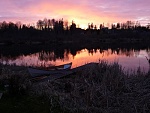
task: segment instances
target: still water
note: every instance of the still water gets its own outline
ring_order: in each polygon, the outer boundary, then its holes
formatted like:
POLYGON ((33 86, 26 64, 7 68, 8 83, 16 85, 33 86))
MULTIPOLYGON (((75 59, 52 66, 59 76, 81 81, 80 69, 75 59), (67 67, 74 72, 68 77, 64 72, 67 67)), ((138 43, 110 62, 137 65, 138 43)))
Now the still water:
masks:
POLYGON ((60 65, 66 63, 72 62, 72 68, 74 68, 83 65, 87 63, 94 62, 98 62, 101 60, 108 61, 106 62, 111 63, 116 62, 121 65, 123 69, 127 71, 133 70, 137 70, 138 66, 139 67, 144 71, 147 72, 149 68, 149 64, 146 58, 150 58, 150 51, 149 49, 145 50, 145 49, 138 50, 130 49, 132 50, 120 49, 118 47, 118 49, 114 51, 115 50, 109 49, 105 50, 95 49, 92 50, 84 49, 77 51, 76 50, 76 54, 72 55, 70 51, 66 50, 64 50, 63 54, 60 56, 56 55, 55 52, 48 52, 44 51, 44 50, 33 54, 23 55, 18 56, 14 58, 10 57, 1 55, 0 60, 1 63, 6 64, 16 65, 35 66, 45 66, 56 65, 60 65))

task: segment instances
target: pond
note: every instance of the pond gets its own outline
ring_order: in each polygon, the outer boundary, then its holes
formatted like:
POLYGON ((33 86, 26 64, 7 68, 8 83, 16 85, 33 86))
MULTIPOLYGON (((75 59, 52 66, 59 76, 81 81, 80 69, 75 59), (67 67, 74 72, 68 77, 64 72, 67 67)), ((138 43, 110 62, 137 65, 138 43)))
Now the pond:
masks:
POLYGON ((72 50, 68 49, 57 50, 57 52, 54 50, 48 51, 43 49, 43 50, 33 53, 23 54, 18 55, 14 57, 8 55, 6 56, 2 54, 1 53, 0 61, 1 63, 6 64, 15 65, 34 66, 47 66, 45 67, 52 65, 59 65, 67 63, 72 62, 72 68, 74 68, 83 65, 87 63, 94 62, 98 62, 102 60, 106 61, 109 63, 118 62, 116 63, 120 64, 125 71, 137 70, 139 66, 142 70, 142 71, 147 72, 149 69, 149 64, 146 58, 150 58, 150 50, 149 48, 145 49, 141 49, 137 50, 133 49, 126 49, 116 48, 115 50, 110 48, 105 49, 101 49, 97 48, 98 49, 91 49, 83 48, 80 50, 76 50, 72 52, 72 50))

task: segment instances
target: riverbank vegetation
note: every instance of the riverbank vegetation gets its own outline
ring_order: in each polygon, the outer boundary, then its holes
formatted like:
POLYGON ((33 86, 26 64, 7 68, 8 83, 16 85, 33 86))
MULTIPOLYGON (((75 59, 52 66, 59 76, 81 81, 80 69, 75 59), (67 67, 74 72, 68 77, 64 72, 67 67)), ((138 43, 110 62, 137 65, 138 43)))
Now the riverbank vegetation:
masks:
POLYGON ((20 111, 24 113, 36 112, 39 113, 46 113, 50 112, 57 113, 68 113, 70 112, 79 113, 83 112, 88 113, 125 113, 130 112, 139 113, 148 113, 150 110, 150 89, 149 91, 150 85, 150 71, 147 73, 143 73, 140 69, 136 72, 131 74, 124 72, 123 68, 116 63, 110 64, 101 60, 98 64, 89 65, 85 65, 85 68, 74 73, 70 75, 56 80, 51 82, 46 81, 44 82, 37 82, 33 83, 30 81, 30 77, 25 67, 5 66, 1 65, 0 85, 0 89, 3 94, 2 98, 0 100, 0 110, 6 113, 12 112, 19 113, 20 111))
POLYGON ((58 20, 54 19, 46 19, 46 18, 42 20, 38 20, 36 24, 31 25, 31 24, 27 25, 23 24, 20 22, 12 23, 14 22, 0 22, 0 45, 7 44, 42 44, 59 43, 57 42, 64 43, 72 43, 76 42, 81 43, 79 42, 86 43, 90 42, 111 43, 119 42, 122 43, 132 43, 145 42, 149 42, 150 38, 150 26, 148 23, 147 26, 141 26, 139 22, 135 22, 129 21, 122 23, 112 24, 110 28, 106 27, 103 23, 98 26, 93 23, 89 23, 87 28, 82 30, 79 26, 78 28, 76 24, 73 20, 69 25, 68 21, 64 21, 63 19, 58 20))

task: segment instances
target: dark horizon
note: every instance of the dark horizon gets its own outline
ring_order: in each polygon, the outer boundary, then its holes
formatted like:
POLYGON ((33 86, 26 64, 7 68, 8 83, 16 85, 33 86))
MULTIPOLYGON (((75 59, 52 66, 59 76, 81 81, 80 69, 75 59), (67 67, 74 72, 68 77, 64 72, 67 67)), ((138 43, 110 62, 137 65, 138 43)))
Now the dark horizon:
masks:
MULTIPOLYGON (((49 28, 53 29, 54 27, 54 25, 58 24, 60 24, 58 25, 63 24, 61 25, 65 31, 68 28, 66 27, 70 28, 72 24, 75 24, 76 26, 76 28, 80 28, 83 29, 80 26, 80 24, 76 24, 75 20, 72 20, 72 22, 68 22, 68 20, 62 18, 60 19, 53 19, 55 18, 50 19, 44 18, 45 19, 40 19, 35 22, 37 23, 30 23, 26 24, 21 22, 21 21, 14 22, 10 21, 6 21, 4 20, 0 22, 0 27, 2 30, 2 27, 6 26, 4 25, 9 26, 9 24, 14 24, 12 25, 19 27, 17 28, 22 28, 24 26, 29 27, 27 28, 32 27, 33 27, 33 28, 42 30, 42 28, 49 28)), ((84 28, 84 30, 89 29, 89 28, 92 29, 100 29, 105 27, 106 28, 110 29, 114 28, 121 29, 125 29, 139 27, 145 27, 149 29, 150 29, 150 22, 146 23, 148 24, 142 25, 141 25, 140 21, 134 21, 128 20, 124 22, 118 22, 110 24, 112 25, 107 26, 104 22, 102 23, 97 24, 97 25, 92 22, 90 23, 89 21, 87 24, 87 28, 84 28)))

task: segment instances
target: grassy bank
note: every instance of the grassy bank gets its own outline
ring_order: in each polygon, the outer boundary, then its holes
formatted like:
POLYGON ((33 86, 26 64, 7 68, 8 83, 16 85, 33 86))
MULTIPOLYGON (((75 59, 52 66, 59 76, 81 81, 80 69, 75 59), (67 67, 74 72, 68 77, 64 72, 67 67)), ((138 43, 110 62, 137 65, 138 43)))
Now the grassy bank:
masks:
POLYGON ((12 111, 16 111, 26 113, 33 112, 46 113, 50 112, 57 113, 63 112, 62 113, 68 112, 81 113, 123 113, 148 113, 150 110, 150 73, 142 73, 139 69, 136 74, 128 75, 128 73, 125 73, 119 65, 115 63, 113 64, 108 64, 105 62, 101 62, 98 64, 85 66, 85 69, 63 78, 55 80, 56 81, 51 82, 31 83, 26 69, 17 71, 12 73, 13 70, 9 69, 6 67, 2 68, 1 79, 0 77, 1 85, 1 91, 4 82, 7 78, 9 85, 11 80, 15 82, 11 82, 11 89, 6 90, 6 88, 2 89, 4 93, 0 102, 0 109, 6 113, 11 113, 12 111), (18 77, 21 75, 24 77, 18 77), (12 93, 12 88, 14 90, 12 93), (13 75, 13 78, 10 76, 13 75))

